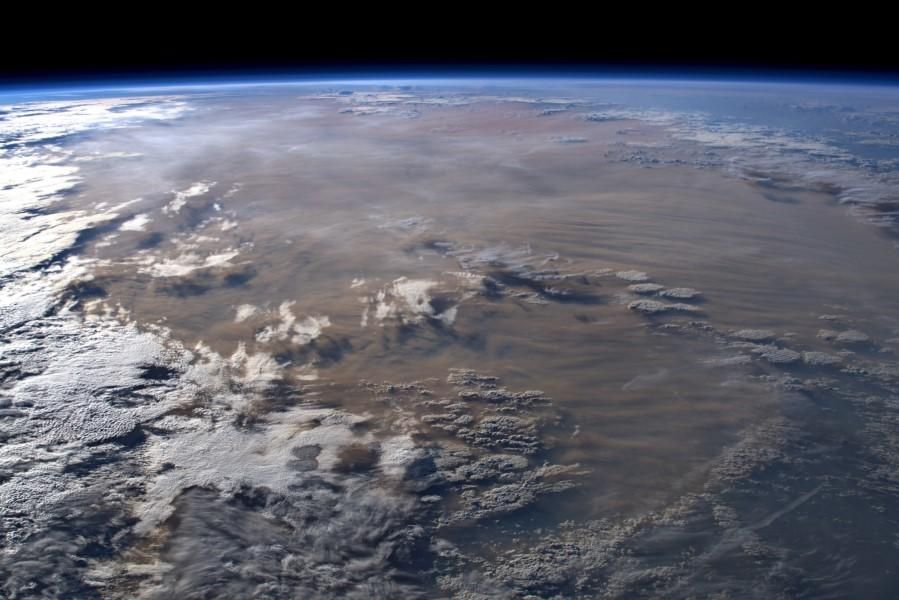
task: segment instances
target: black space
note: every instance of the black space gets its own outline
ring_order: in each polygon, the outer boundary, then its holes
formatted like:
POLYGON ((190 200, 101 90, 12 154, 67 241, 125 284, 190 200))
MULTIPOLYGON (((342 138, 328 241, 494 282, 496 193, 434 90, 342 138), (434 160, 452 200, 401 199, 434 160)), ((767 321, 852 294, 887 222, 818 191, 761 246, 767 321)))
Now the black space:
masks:
POLYGON ((52 25, 35 16, 16 20, 5 34, 8 51, 0 55, 0 83, 46 83, 93 79, 246 75, 434 74, 486 73, 584 75, 608 73, 630 75, 764 76, 776 79, 830 77, 899 80, 899 54, 894 47, 889 18, 832 16, 828 23, 764 12, 756 6, 754 18, 722 12, 720 7, 676 9, 660 15, 649 5, 624 16, 620 11, 592 14, 588 8, 549 5, 509 7, 510 13, 528 12, 527 23, 499 16, 487 18, 470 8, 434 4, 417 6, 396 15, 364 15, 351 5, 341 5, 330 15, 308 12, 258 15, 244 5, 243 14, 207 15, 192 18, 154 6, 134 16, 98 13, 94 18, 75 10, 71 21, 57 15, 52 25))

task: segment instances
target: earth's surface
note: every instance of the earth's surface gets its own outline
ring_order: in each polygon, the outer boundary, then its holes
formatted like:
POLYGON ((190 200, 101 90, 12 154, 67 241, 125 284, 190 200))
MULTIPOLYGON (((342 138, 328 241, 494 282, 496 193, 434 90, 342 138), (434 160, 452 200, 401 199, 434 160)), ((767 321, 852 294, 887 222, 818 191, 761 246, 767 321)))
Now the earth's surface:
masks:
POLYGON ((0 598, 897 598, 899 587, 899 88, 829 84, 456 80, 9 92, 0 103, 0 598))

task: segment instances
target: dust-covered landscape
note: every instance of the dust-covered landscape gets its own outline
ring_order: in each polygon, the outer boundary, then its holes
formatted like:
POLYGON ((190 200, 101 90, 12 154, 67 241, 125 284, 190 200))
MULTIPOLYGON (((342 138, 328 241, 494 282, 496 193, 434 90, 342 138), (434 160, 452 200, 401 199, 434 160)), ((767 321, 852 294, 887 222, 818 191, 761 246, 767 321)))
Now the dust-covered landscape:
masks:
POLYGON ((217 86, 0 96, 0 596, 11 598, 360 598, 893 598, 899 589, 899 303, 899 96, 893 88, 813 85, 534 80, 491 83, 461 80, 217 86))

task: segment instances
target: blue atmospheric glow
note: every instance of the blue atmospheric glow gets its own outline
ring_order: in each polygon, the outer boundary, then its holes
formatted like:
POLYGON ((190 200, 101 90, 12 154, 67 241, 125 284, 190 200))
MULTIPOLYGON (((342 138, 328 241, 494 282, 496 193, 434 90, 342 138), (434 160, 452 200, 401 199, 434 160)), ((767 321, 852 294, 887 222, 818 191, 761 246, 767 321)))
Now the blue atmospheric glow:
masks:
POLYGON ((760 85, 899 86, 899 76, 853 72, 833 72, 724 69, 592 68, 535 68, 516 67, 499 69, 476 68, 464 69, 403 69, 381 70, 370 69, 325 71, 232 71, 192 73, 138 73, 119 76, 89 74, 59 78, 48 77, 45 81, 0 81, 0 98, 114 92, 122 93, 160 93, 172 91, 197 91, 254 87, 343 85, 350 86, 396 86, 407 85, 430 86, 510 86, 558 84, 694 85, 726 84, 755 86, 760 85))

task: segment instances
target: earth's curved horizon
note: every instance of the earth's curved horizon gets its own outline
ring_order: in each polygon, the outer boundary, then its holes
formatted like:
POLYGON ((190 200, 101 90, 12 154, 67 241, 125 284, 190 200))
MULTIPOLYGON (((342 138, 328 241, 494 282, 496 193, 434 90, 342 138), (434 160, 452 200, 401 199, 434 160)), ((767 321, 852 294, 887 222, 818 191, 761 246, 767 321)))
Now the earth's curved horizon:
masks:
POLYGON ((896 598, 899 581, 899 86, 816 82, 526 78, 497 77, 318 81, 129 82, 125 87, 0 88, 0 598, 896 598))

